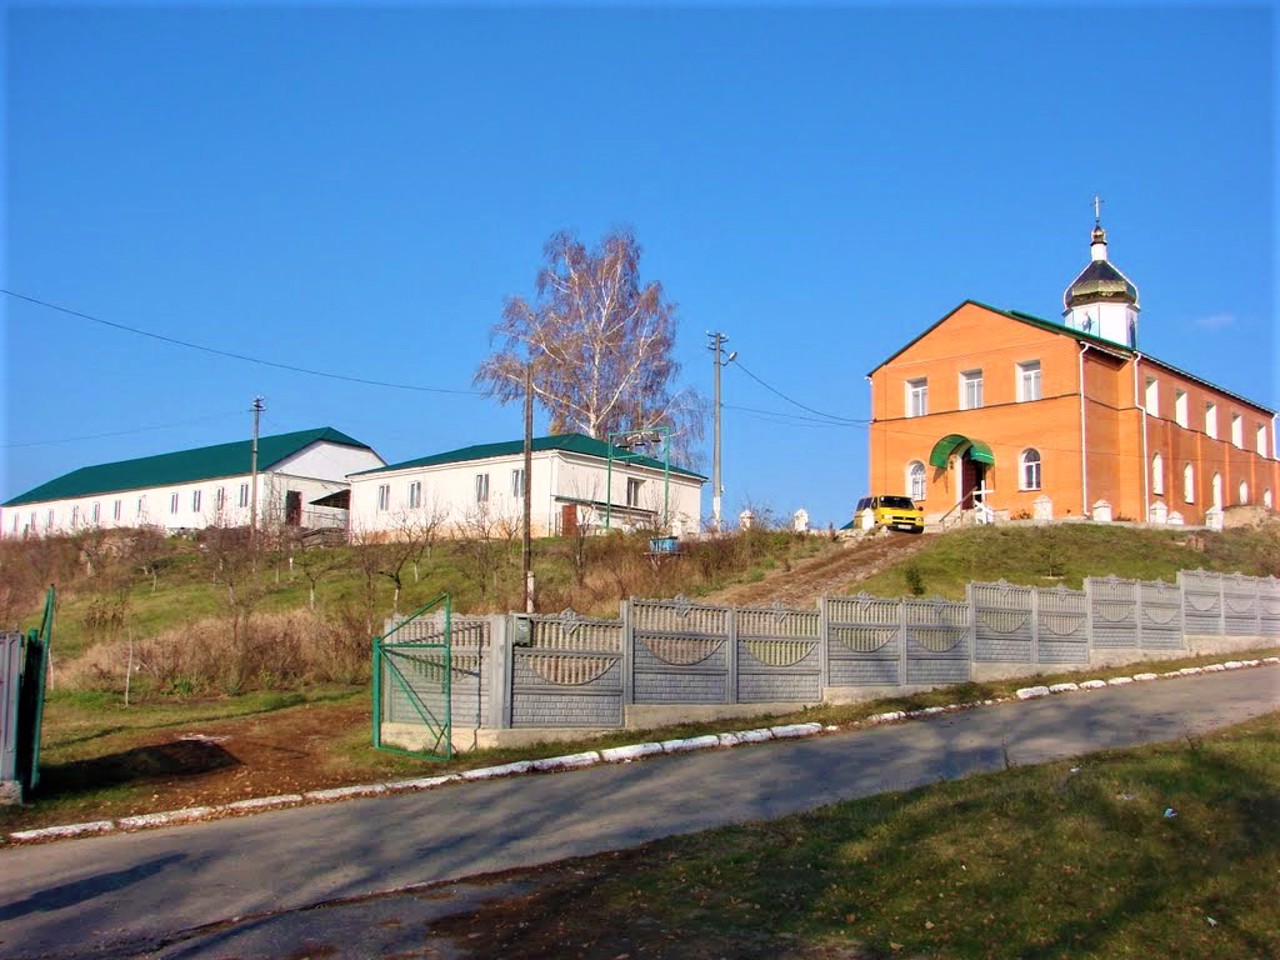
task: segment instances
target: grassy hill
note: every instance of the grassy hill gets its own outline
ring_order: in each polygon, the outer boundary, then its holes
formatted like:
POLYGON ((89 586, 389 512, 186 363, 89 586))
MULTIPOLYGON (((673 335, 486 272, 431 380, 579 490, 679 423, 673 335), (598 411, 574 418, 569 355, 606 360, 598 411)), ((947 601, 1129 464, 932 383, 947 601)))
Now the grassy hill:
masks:
MULTIPOLYGON (((56 583, 59 593, 54 649, 57 686, 122 691, 127 673, 135 693, 232 693, 330 682, 357 683, 367 677, 369 638, 394 609, 410 612, 443 592, 452 595, 455 612, 499 612, 521 607, 519 543, 513 538, 479 542, 449 541, 426 545, 370 544, 328 547, 265 539, 250 549, 241 532, 225 530, 190 539, 127 535, 0 544, 0 623, 31 625, 40 607, 43 584, 56 583)), ((1206 569, 1255 575, 1280 574, 1280 538, 1276 526, 1219 533, 1153 530, 1086 524, 973 528, 927 537, 888 536, 849 543, 779 531, 754 530, 687 544, 680 558, 654 561, 645 536, 537 540, 533 560, 540 610, 555 612, 570 607, 584 614, 611 618, 626 597, 704 597, 718 603, 811 605, 821 595, 853 594, 962 596, 969 580, 999 580, 1035 585, 1062 583, 1075 588, 1089 575, 1172 580, 1179 569, 1206 569)))

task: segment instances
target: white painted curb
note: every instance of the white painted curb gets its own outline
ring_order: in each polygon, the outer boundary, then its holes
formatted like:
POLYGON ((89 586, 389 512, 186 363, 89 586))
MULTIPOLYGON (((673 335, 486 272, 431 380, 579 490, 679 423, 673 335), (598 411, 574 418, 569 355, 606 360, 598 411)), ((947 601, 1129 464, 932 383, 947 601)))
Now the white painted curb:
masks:
POLYGON ((12 832, 9 837, 19 841, 45 839, 66 838, 108 832, 115 829, 115 821, 106 820, 12 832))
POLYGON ((305 792, 304 797, 309 800, 318 801, 327 801, 382 794, 390 790, 386 783, 378 783, 325 789, 305 792))
POLYGON ((121 818, 116 821, 117 828, 126 829, 167 825, 201 819, 215 812, 215 807, 203 806, 121 818))
POLYGON ((705 735, 686 739, 675 739, 661 742, 662 749, 668 753, 677 753, 695 751, 720 746, 719 737, 715 735, 705 735))
POLYGON ((1045 686, 1032 686, 1034 687, 1021 688, 1015 691, 1015 694, 1019 700, 1025 700, 1049 696, 1051 692, 1049 687, 1045 686))
POLYGON ((662 744, 655 742, 643 743, 604 749, 600 751, 602 759, 607 762, 630 762, 650 755, 662 753, 663 749, 662 744))
POLYGON ((460 780, 483 780, 496 778, 528 772, 533 766, 533 761, 516 761, 508 764, 465 771, 458 775, 460 780))
POLYGON ((601 754, 595 750, 580 753, 549 758, 533 761, 531 765, 532 769, 538 771, 569 769, 589 766, 601 762, 601 754))
POLYGON ((1106 681, 1095 679, 1091 679, 1080 682, 1078 686, 1082 690, 1089 690, 1103 688, 1107 685, 1106 681))
POLYGON ((304 798, 302 794, 290 794, 267 797, 254 798, 233 802, 220 806, 214 809, 232 812, 250 811, 280 806, 295 805, 303 802, 304 798))
POLYGON ((818 723, 797 724, 774 726, 769 729, 775 739, 780 739, 810 736, 822 732, 822 725, 818 723))
POLYGON ((1049 685, 1049 691, 1055 694, 1078 691, 1080 688, 1078 684, 1073 682, 1064 682, 1049 685))

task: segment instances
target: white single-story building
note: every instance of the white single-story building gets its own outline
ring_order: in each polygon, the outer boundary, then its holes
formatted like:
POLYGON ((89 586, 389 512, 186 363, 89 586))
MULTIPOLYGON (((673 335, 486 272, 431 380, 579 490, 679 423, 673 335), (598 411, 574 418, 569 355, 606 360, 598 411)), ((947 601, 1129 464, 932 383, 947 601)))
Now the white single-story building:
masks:
MULTIPOLYGON (((37 487, 0 505, 0 534, 6 538, 69 533, 88 528, 155 526, 171 531, 202 528, 215 525, 240 526, 250 523, 252 495, 251 440, 245 440, 81 468, 37 487)), ((258 438, 257 515, 260 523, 310 527, 342 527, 346 522, 350 487, 346 475, 386 464, 370 447, 330 427, 258 438)))
MULTIPOLYGON (((699 530, 701 511, 701 487, 707 478, 686 469, 577 433, 535 438, 532 442, 531 475, 531 536, 569 535, 579 530, 644 529, 679 535, 699 530)), ((426 524, 445 536, 486 537, 513 535, 523 519, 523 440, 473 446, 364 471, 351 476, 350 530, 355 534, 395 535, 426 524)))

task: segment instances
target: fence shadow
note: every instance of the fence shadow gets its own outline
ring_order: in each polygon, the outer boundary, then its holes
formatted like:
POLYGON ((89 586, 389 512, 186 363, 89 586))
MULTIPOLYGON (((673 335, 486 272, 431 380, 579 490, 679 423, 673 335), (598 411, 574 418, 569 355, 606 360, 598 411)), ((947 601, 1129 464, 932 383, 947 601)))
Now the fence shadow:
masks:
POLYGON ((241 764, 237 757, 215 742, 199 739, 184 739, 161 744, 138 747, 104 756, 58 764, 43 765, 37 794, 42 797, 65 796, 102 788, 199 775, 241 764))

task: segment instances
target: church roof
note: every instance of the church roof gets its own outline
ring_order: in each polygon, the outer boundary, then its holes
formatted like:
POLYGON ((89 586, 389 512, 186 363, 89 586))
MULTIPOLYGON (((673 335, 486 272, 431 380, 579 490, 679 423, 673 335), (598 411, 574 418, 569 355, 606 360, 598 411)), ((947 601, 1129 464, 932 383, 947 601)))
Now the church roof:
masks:
POLYGON ((1077 305, 1102 301, 1119 301, 1137 304, 1138 298, 1137 287, 1107 260, 1095 260, 1090 262, 1064 293, 1064 305, 1069 309, 1077 305))

